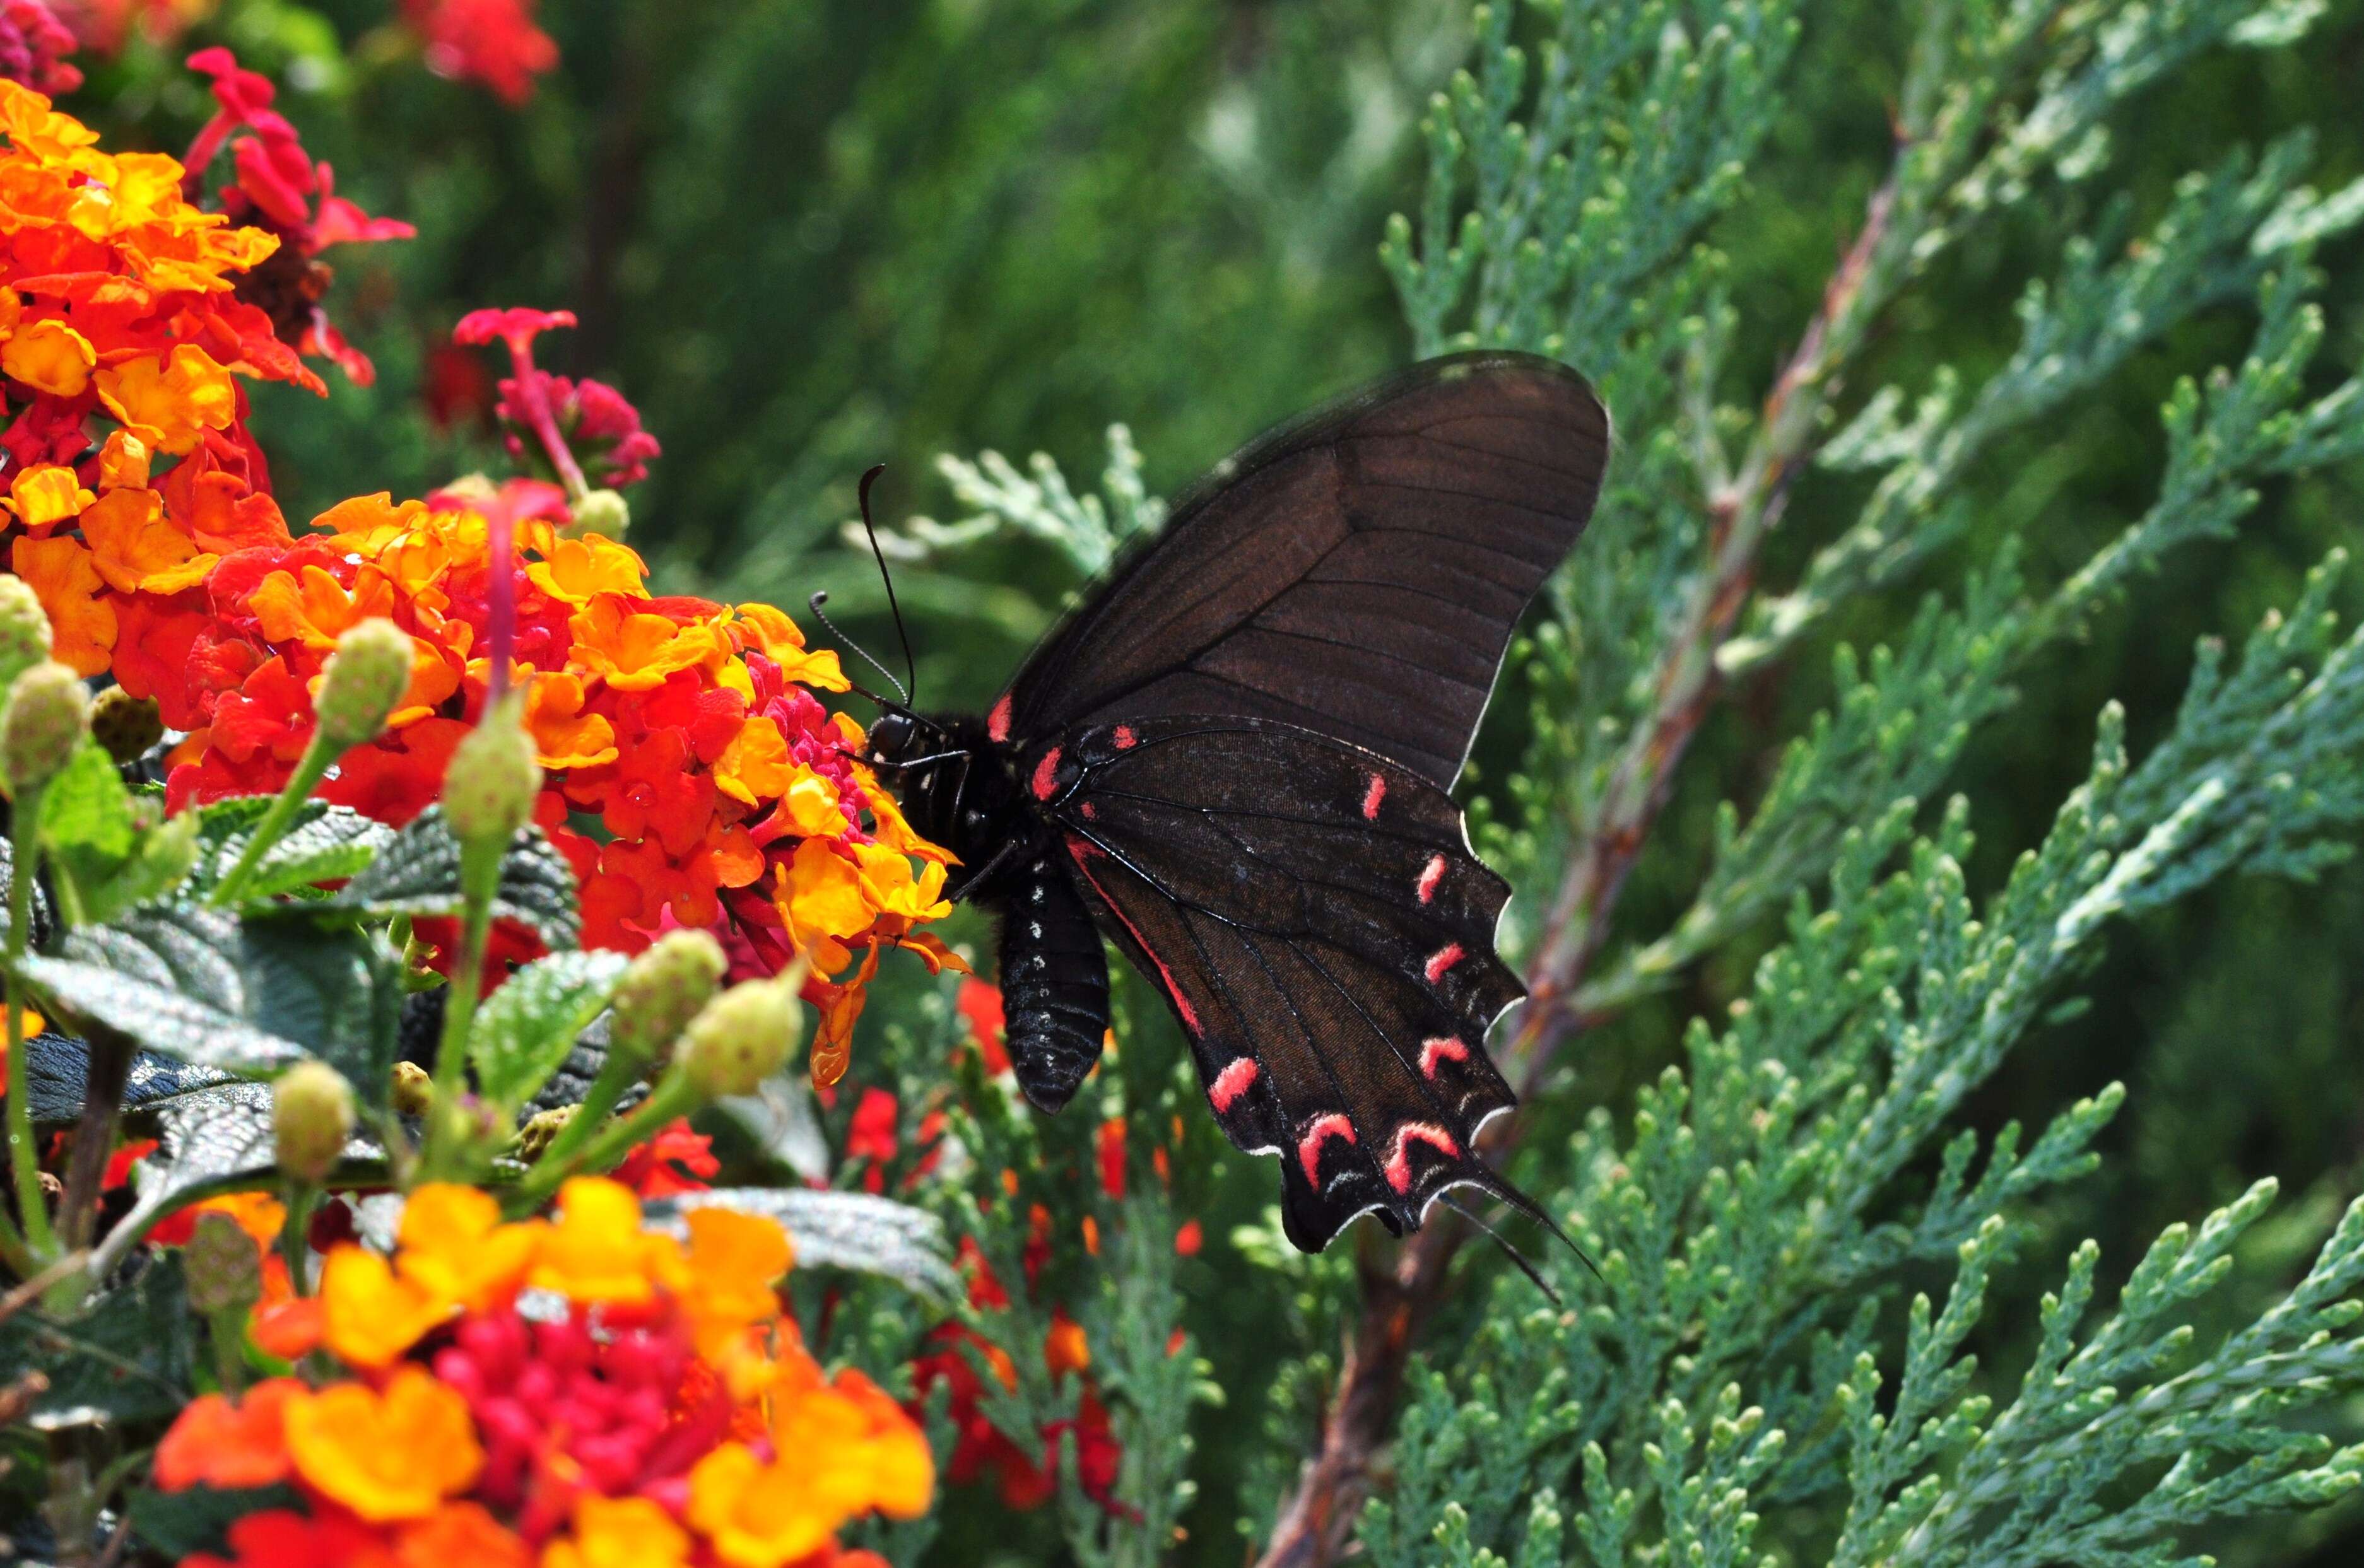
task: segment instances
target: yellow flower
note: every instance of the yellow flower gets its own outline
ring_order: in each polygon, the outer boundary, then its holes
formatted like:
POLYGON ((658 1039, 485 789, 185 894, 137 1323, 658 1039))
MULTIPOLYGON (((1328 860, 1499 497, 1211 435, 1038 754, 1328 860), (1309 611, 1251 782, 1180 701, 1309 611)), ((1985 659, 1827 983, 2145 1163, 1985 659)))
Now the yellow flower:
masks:
POLYGON ((230 373, 195 344, 177 344, 167 361, 150 354, 96 373, 101 402, 145 441, 170 453, 183 456, 194 449, 206 428, 226 429, 236 414, 236 394, 230 373))
POLYGON ((600 714, 581 712, 587 695, 584 680, 573 672, 558 671, 537 674, 527 693, 525 718, 534 740, 539 761, 546 768, 588 768, 617 761, 619 754, 613 722, 600 714))
MULTIPOLYGON (((715 784, 722 792, 752 807, 762 799, 780 796, 798 768, 776 723, 760 715, 747 717, 713 768, 715 784)), ((831 831, 842 831, 844 825, 842 816, 831 831)))
POLYGON ((72 468, 55 464, 40 464, 21 470, 12 481, 8 505, 28 529, 38 532, 77 516, 95 499, 92 493, 82 486, 72 468))
POLYGON ((842 1525, 874 1509, 902 1518, 923 1513, 933 1491, 933 1462, 925 1436, 895 1402, 860 1373, 846 1372, 833 1384, 780 1396, 772 1430, 774 1451, 783 1457, 767 1465, 742 1444, 725 1444, 707 1455, 690 1472, 689 1519, 731 1568, 777 1568, 826 1546, 842 1525))
POLYGON ((484 1457, 465 1400, 423 1368, 407 1365, 396 1373, 380 1394, 361 1384, 341 1384, 290 1400, 284 1419, 288 1450, 297 1473, 311 1486, 372 1524, 421 1518, 435 1513, 445 1499, 465 1492, 482 1470, 484 1457))
POLYGON ((78 331, 59 319, 41 319, 19 329, 0 350, 0 366, 8 375, 39 392, 67 398, 79 396, 85 389, 97 359, 92 344, 78 331))
POLYGON ((248 601, 266 637, 274 642, 296 641, 319 651, 333 650, 343 632, 364 619, 390 618, 396 604, 391 584, 384 574, 366 565, 360 569, 351 591, 319 566, 305 565, 299 577, 281 570, 266 575, 248 601))
POLYGON ((145 487, 149 483, 152 455, 146 443, 128 430, 118 429, 109 435, 101 449, 98 470, 100 488, 104 490, 126 486, 145 487))
POLYGON ((430 1296, 478 1313, 507 1303, 523 1284, 546 1228, 539 1223, 502 1224, 497 1200, 478 1188, 438 1182, 422 1185, 408 1195, 399 1229, 396 1267, 402 1279, 430 1296))
POLYGON ((324 1343, 340 1358, 357 1368, 378 1369, 392 1363, 451 1315, 454 1298, 433 1292, 408 1278, 397 1277, 391 1264, 378 1253, 349 1244, 332 1249, 324 1264, 319 1290, 324 1343))
POLYGON ((599 594, 569 622, 585 672, 619 690, 648 690, 660 685, 675 672, 721 662, 730 651, 710 626, 681 627, 666 616, 633 610, 633 598, 613 592, 599 594))
POLYGON ((186 533, 165 518, 162 495, 151 489, 118 487, 84 507, 79 523, 84 536, 92 548, 95 567, 110 586, 124 594, 140 590, 167 595, 199 584, 220 557, 198 550, 186 533))
POLYGON ((543 553, 544 558, 527 566, 529 579, 552 597, 575 606, 585 605, 601 593, 615 593, 634 597, 645 597, 646 565, 636 551, 616 541, 595 536, 573 539, 554 539, 543 553))
POLYGON ((948 873, 943 864, 933 862, 923 862, 920 876, 915 879, 905 853, 886 844, 874 842, 853 847, 860 862, 861 883, 873 906, 881 913, 920 920, 938 919, 950 913, 950 904, 940 896, 948 873))
POLYGON ((541 1568, 681 1568, 690 1561, 691 1539, 657 1503, 640 1497, 609 1498, 585 1492, 574 1503, 572 1536, 554 1539, 545 1547, 541 1568))
POLYGON ((627 1186, 603 1178, 578 1177, 566 1182, 560 1192, 560 1217, 545 1234, 529 1278, 533 1285, 559 1293, 577 1303, 645 1304, 662 1288, 677 1289, 684 1280, 686 1264, 679 1244, 668 1237, 641 1230, 640 1199, 627 1186))
POLYGON ((689 1233, 687 1284, 684 1291, 684 1307, 703 1335, 711 1330, 733 1330, 774 1318, 779 1309, 775 1284, 789 1271, 794 1251, 782 1227, 774 1220, 719 1208, 697 1208, 686 1217, 689 1233))
POLYGON ((780 871, 782 888, 775 902, 787 923, 789 939, 798 951, 811 954, 815 968, 826 973, 842 967, 848 957, 843 942, 869 929, 875 917, 855 866, 837 853, 831 844, 819 839, 808 839, 799 843, 788 866, 780 871))

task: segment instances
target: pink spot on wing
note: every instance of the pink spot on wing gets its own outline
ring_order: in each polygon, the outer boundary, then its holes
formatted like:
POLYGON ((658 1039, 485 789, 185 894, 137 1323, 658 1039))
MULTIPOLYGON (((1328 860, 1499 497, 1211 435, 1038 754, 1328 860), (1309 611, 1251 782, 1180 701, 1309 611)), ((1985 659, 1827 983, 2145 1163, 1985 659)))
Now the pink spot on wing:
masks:
POLYGON ((1445 1130, 1430 1124, 1414 1122, 1402 1125, 1396 1133, 1392 1151, 1386 1164, 1386 1173, 1390 1185, 1399 1193, 1408 1193, 1411 1184, 1409 1145, 1414 1140, 1426 1143, 1448 1159, 1458 1157, 1460 1151, 1457 1142, 1445 1130))
POLYGON ((1456 1037, 1435 1037, 1423 1041, 1420 1062, 1421 1069, 1424 1076, 1433 1081, 1436 1076, 1439 1062, 1445 1060, 1466 1063, 1468 1057, 1468 1046, 1456 1037))
POLYGON ((1323 1142, 1334 1136, 1352 1145, 1357 1141, 1352 1123, 1344 1113, 1331 1113, 1314 1119, 1301 1139, 1299 1151, 1301 1165, 1309 1182, 1318 1188, 1321 1184, 1319 1172, 1321 1153, 1323 1142))
POLYGON ((1418 879, 1416 888, 1420 903, 1424 906, 1432 902, 1445 872, 1447 864, 1445 856, 1439 854, 1432 857, 1418 879))
POLYGON ((1137 735, 1131 726, 1119 725, 1115 729, 1113 739, 1116 748, 1121 751, 1129 750, 1137 744, 1137 735))
POLYGON ((1095 806, 1092 802, 1087 801, 1082 804, 1080 808, 1082 816, 1087 819, 1095 819, 1097 815, 1095 806))
POLYGON ((1229 1063, 1215 1078, 1209 1088, 1210 1101, 1218 1114, 1227 1113, 1255 1080, 1259 1073, 1258 1063, 1253 1057, 1240 1057, 1229 1063))
POLYGON ((1011 720, 1012 698, 1009 694, 1004 694, 990 710, 987 720, 988 739, 997 743, 1006 742, 1009 738, 1011 720))
POLYGON ((1383 775, 1376 773, 1371 775, 1362 806, 1362 813, 1366 820, 1376 820, 1387 792, 1387 781, 1383 775))
POLYGON ((1440 950, 1427 960, 1424 968, 1425 977, 1432 985, 1440 981, 1444 974, 1466 957, 1465 949, 1455 941, 1440 950))
POLYGON ((1098 853, 1097 847, 1072 834, 1065 840, 1077 870, 1132 937, 1137 946, 1157 970, 1169 999, 1188 1030, 1194 1036, 1203 1034, 1203 1029, 1192 1005, 1167 967, 1119 905, 1113 900, 1085 863, 1088 856, 1098 853))
POLYGON ((1054 745, 1038 762, 1031 779, 1031 789, 1037 800, 1049 801, 1057 789, 1056 773, 1063 748, 1054 745))

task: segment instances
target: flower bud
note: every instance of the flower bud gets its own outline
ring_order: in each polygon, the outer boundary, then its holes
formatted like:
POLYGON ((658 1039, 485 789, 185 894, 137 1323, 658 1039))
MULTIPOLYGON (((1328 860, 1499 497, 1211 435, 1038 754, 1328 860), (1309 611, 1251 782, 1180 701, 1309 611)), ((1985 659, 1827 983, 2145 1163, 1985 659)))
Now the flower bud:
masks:
POLYGON ((381 617, 363 620, 345 630, 326 663, 315 698, 320 738, 339 752, 376 739, 409 686, 414 662, 413 640, 391 621, 381 617))
POLYGON ((622 976, 614 994, 609 1049, 637 1062, 663 1061, 675 1039, 713 996, 728 963, 719 942, 707 931, 683 929, 668 932, 634 959, 622 976))
POLYGON ((0 575, 0 689, 5 689, 25 669, 50 657, 52 629, 35 591, 19 577, 0 575))
POLYGON ((44 784, 63 768, 87 732, 89 696, 82 677, 65 664, 47 661, 34 664, 17 677, 10 689, 7 712, 0 723, 0 763, 13 795, 44 784))
POLYGON ((514 1150, 519 1158, 530 1162, 538 1160, 573 1119, 580 1109, 579 1106, 566 1106, 541 1111, 530 1118, 518 1131, 514 1150))
POLYGON ((389 1098, 390 1106, 400 1116, 425 1117, 433 1103, 432 1078, 426 1069, 412 1062, 401 1061, 394 1065, 389 1098))
POLYGON ((305 1183, 319 1183, 335 1168, 356 1122, 353 1097, 349 1083, 333 1068, 319 1061, 305 1061, 284 1072, 273 1084, 273 1129, 277 1164, 283 1173, 305 1183))
POLYGON ((595 534, 616 539, 623 538, 630 525, 630 506, 626 498, 615 489, 603 488, 590 491, 572 506, 572 519, 563 531, 569 537, 595 534))
POLYGON ((802 1032, 802 1011, 794 990, 776 979, 743 983, 716 996, 700 1010, 685 1030, 675 1059, 691 1084, 708 1098, 748 1094, 785 1064, 802 1032))
POLYGON ((514 695, 488 712, 454 750, 446 777, 442 800, 447 822, 462 842, 504 844, 529 821, 543 778, 532 740, 521 723, 521 706, 514 695))
POLYGON ((136 762, 162 740, 164 730, 158 704, 153 698, 137 698, 118 685, 98 694, 91 711, 91 733, 118 766, 136 762))
POLYGON ((262 1294, 261 1256, 256 1244, 229 1214, 217 1211, 199 1213, 182 1256, 189 1306, 207 1318, 222 1312, 240 1311, 256 1304, 262 1294))
POLYGON ((189 1232, 189 1243, 179 1252, 183 1277, 189 1282, 189 1305, 210 1318, 217 1313, 241 1313, 262 1299, 262 1255, 255 1247, 255 1240, 224 1212, 211 1211, 196 1216, 196 1229, 189 1232))

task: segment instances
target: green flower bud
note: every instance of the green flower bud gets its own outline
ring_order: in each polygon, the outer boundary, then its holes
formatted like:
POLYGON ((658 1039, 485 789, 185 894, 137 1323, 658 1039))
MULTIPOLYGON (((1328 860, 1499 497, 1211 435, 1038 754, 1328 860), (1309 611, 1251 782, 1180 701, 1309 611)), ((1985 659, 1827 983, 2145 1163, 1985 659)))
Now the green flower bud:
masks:
POLYGON ((529 821, 543 778, 532 741, 521 722, 521 702, 513 695, 494 709, 455 748, 447 773, 442 799, 447 821, 462 842, 504 844, 529 821))
POLYGON ((433 1104, 432 1078, 428 1071, 415 1062, 402 1061, 396 1063, 393 1070, 389 1098, 390 1106, 397 1114, 407 1117, 424 1117, 433 1104))
POLYGON ((82 677, 65 664, 44 661, 18 674, 10 689, 7 712, 0 723, 0 769, 4 769, 12 796, 45 784, 63 768, 87 732, 89 696, 82 677))
POLYGON ((743 983, 716 996, 700 1010, 685 1030, 675 1060, 692 1084, 708 1098, 748 1094, 784 1065, 802 1033, 803 1014, 794 989, 776 979, 743 983))
POLYGON ((677 929, 668 932, 632 961, 614 994, 609 1048, 633 1060, 660 1062, 668 1057, 674 1041, 712 997, 727 968, 727 960, 718 941, 705 930, 677 929))
POLYGON ((319 1183, 334 1169, 354 1128, 355 1111, 351 1088, 341 1074, 323 1062, 306 1060, 283 1073, 273 1084, 273 1129, 277 1164, 283 1173, 305 1183, 319 1183))
POLYGON ((408 688, 415 661, 413 639, 388 619, 373 617, 347 628, 326 663, 315 701, 321 740, 340 752, 376 739, 408 688))
POLYGON ((0 690, 4 690, 25 669, 50 657, 52 630, 37 594, 22 578, 0 575, 0 690))
POLYGON ((625 536, 630 524, 630 506, 626 498, 615 489, 603 488, 590 491, 572 506, 572 519, 563 531, 569 537, 596 534, 619 540, 625 536))
POLYGON ((199 1214, 183 1255, 186 1291, 191 1307, 204 1316, 247 1309, 261 1299, 261 1255, 255 1243, 229 1214, 211 1211, 199 1214))
POLYGON ((574 1105, 541 1111, 528 1119, 516 1135, 515 1151, 519 1158, 529 1162, 538 1160, 573 1119, 580 1107, 574 1105))
POLYGON ((136 698, 118 685, 98 694, 91 711, 91 734, 119 766, 138 762, 162 739, 164 731, 158 705, 153 698, 136 698))

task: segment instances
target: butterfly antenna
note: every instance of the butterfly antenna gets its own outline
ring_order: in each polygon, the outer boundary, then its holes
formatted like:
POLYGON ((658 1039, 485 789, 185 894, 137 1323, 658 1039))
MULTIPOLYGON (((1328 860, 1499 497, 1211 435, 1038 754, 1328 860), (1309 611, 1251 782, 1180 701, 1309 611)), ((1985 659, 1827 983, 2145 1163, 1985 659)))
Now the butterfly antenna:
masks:
POLYGON ((1532 1262, 1493 1227, 1470 1208, 1461 1204, 1448 1194, 1440 1194, 1441 1200, 1463 1218, 1488 1235, 1493 1242, 1513 1263, 1556 1307, 1564 1306, 1563 1299, 1557 1290, 1548 1283, 1532 1262))
POLYGON ((874 656, 847 635, 827 615, 823 607, 829 597, 826 590, 814 592, 808 598, 808 606, 812 613, 837 639, 881 674, 898 694, 900 702, 890 702, 858 685, 848 683, 853 691, 884 707, 909 710, 910 692, 874 656))
POLYGON ((904 620, 901 615, 893 583, 872 517, 870 495, 873 485, 886 467, 884 463, 875 465, 865 472, 859 482, 858 497, 864 526, 880 573, 907 666, 906 703, 915 705, 916 679, 916 665, 904 620))

